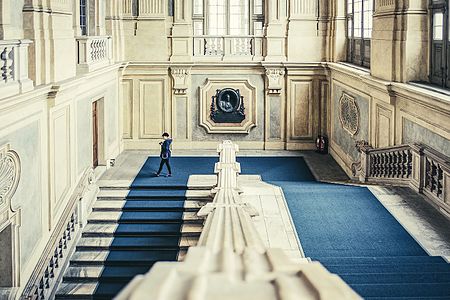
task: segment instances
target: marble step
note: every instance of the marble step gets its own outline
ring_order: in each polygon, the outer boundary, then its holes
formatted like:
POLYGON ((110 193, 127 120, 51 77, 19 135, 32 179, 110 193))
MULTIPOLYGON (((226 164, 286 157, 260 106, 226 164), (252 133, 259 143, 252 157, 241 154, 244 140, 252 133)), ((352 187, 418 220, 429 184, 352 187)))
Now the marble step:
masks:
POLYGON ((126 285, 128 281, 116 283, 101 282, 103 283, 91 282, 78 283, 76 282, 62 282, 59 287, 55 299, 74 300, 110 300, 120 292, 126 285))
POLYGON ((90 282, 96 282, 100 280, 104 282, 122 282, 131 280, 134 276, 147 273, 151 269, 152 263, 147 265, 139 266, 69 266, 63 277, 64 282, 81 282, 85 283, 90 282))
POLYGON ((203 228, 203 224, 155 224, 149 223, 151 224, 87 224, 81 236, 88 237, 100 237, 104 236, 107 237, 122 236, 161 235, 179 235, 197 237, 201 234, 203 228))
POLYGON ((202 223, 203 219, 199 218, 196 212, 156 212, 152 211, 146 212, 131 212, 109 211, 105 212, 101 211, 95 211, 90 214, 88 221, 89 224, 100 223, 117 223, 121 224, 126 223, 193 223, 202 223))
POLYGON ((97 197, 98 200, 107 200, 142 199, 147 200, 151 199, 164 200, 178 200, 182 199, 197 200, 207 200, 212 201, 213 197, 211 194, 210 190, 194 190, 180 191, 176 190, 172 191, 168 190, 136 190, 108 189, 101 189, 97 197))
POLYGON ((111 251, 105 250, 99 251, 76 251, 73 255, 70 261, 70 266, 100 266, 104 265, 109 266, 135 266, 152 265, 158 261, 173 261, 177 259, 178 255, 178 250, 148 250, 142 251, 132 250, 134 251, 126 250, 113 250, 111 251))
POLYGON ((104 200, 102 201, 96 201, 93 207, 93 211, 155 211, 159 210, 170 211, 198 211, 202 207, 208 203, 207 201, 167 201, 145 200, 104 200))
POLYGON ((154 236, 124 237, 82 237, 78 243, 76 249, 79 251, 90 251, 113 250, 178 250, 181 248, 186 248, 195 245, 198 239, 194 238, 170 236, 154 236))
MULTIPOLYGON (((191 175, 188 181, 187 186, 188 189, 203 190, 211 190, 217 183, 217 175, 191 175)), ((132 186, 133 180, 100 180, 96 182, 100 188, 113 189, 128 189, 132 186)), ((182 186, 182 188, 186 189, 186 186, 182 186)))

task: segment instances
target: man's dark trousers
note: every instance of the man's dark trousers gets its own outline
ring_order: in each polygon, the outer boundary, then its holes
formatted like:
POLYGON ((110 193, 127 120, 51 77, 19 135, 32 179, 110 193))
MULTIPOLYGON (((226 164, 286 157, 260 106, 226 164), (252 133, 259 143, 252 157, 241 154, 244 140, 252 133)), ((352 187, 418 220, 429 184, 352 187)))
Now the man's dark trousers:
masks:
POLYGON ((169 158, 165 159, 161 158, 161 161, 159 169, 157 173, 158 174, 160 174, 163 168, 164 164, 166 164, 168 171, 169 174, 173 173, 171 171, 170 160, 169 158))

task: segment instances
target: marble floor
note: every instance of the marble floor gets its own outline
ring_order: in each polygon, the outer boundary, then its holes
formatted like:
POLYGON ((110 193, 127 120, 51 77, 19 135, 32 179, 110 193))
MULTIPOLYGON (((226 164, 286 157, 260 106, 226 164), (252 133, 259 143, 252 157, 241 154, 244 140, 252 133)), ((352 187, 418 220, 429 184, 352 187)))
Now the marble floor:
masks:
MULTIPOLYGON (((408 188, 394 187, 369 186, 370 189, 379 200, 403 226, 430 255, 442 256, 450 261, 450 221, 429 204, 425 199, 408 188)), ((259 211, 259 216, 254 218, 258 230, 267 246, 284 249, 292 259, 300 261, 302 256, 302 251, 282 192, 280 188, 261 181, 258 176, 241 176, 240 183, 244 192, 243 196, 259 211)), ((239 151, 238 156, 303 156, 316 179, 320 181, 348 184, 359 184, 350 180, 331 156, 318 154, 311 151, 245 151, 239 151)), ((153 151, 126 151, 117 158, 115 167, 107 169, 100 179, 99 185, 102 181, 115 182, 121 186, 129 184, 137 174, 148 156, 159 154, 153 151)), ((177 151, 173 155, 180 156, 218 156, 215 151, 177 151)), ((204 174, 210 176, 194 177, 187 183, 192 186, 206 182, 210 184, 214 181, 213 170, 215 166, 211 166, 211 174, 204 174)))

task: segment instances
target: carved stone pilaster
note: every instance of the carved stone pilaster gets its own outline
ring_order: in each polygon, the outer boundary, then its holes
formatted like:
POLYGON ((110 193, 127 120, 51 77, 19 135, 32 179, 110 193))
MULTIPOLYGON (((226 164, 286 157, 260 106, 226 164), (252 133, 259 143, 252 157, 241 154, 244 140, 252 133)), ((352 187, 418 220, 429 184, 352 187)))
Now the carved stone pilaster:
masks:
POLYGON ((269 68, 267 69, 266 70, 266 75, 268 80, 268 84, 267 88, 269 94, 280 94, 283 88, 285 71, 283 68, 269 68))
POLYGON ((190 69, 186 67, 174 67, 170 69, 172 78, 173 78, 173 91, 175 95, 186 95, 189 84, 188 81, 189 81, 190 73, 190 69))

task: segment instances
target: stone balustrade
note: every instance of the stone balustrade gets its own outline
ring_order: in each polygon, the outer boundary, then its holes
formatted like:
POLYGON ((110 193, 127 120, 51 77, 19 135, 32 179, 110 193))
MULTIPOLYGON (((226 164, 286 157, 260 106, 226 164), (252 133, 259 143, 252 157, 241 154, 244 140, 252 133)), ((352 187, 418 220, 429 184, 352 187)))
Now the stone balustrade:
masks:
POLYGON ((28 48, 31 43, 31 40, 0 40, 0 94, 0 98, 11 96, 23 92, 31 90, 33 87, 33 82, 29 79, 28 68, 28 48))
POLYGON ((359 165, 359 178, 361 182, 370 182, 384 184, 390 184, 404 186, 409 186, 418 192, 426 195, 432 202, 436 206, 446 215, 450 217, 450 159, 444 155, 439 153, 431 148, 420 144, 404 145, 377 149, 376 150, 366 144, 358 146, 362 157, 359 165))
POLYGON ((77 73, 82 74, 97 70, 103 67, 110 65, 112 61, 112 40, 110 36, 84 36, 77 38, 78 52, 78 56, 77 73))
POLYGON ((207 36, 198 36, 194 37, 194 57, 197 59, 241 60, 249 60, 258 61, 262 60, 263 54, 263 38, 254 36, 213 36, 209 35, 207 36))
POLYGON ((207 299, 256 299, 260 300, 291 299, 361 299, 358 295, 352 290, 337 276, 331 274, 319 263, 294 264, 281 249, 267 249, 258 234, 251 217, 257 213, 249 204, 242 201, 237 179, 240 172, 240 165, 236 161, 237 146, 228 140, 219 146, 220 160, 215 166, 215 171, 218 175, 217 187, 212 191, 215 195, 213 202, 202 208, 197 215, 205 218, 205 224, 198 245, 190 248, 183 262, 161 262, 156 264, 148 274, 136 277, 115 299, 120 300, 129 300, 152 299, 156 300, 207 299))

